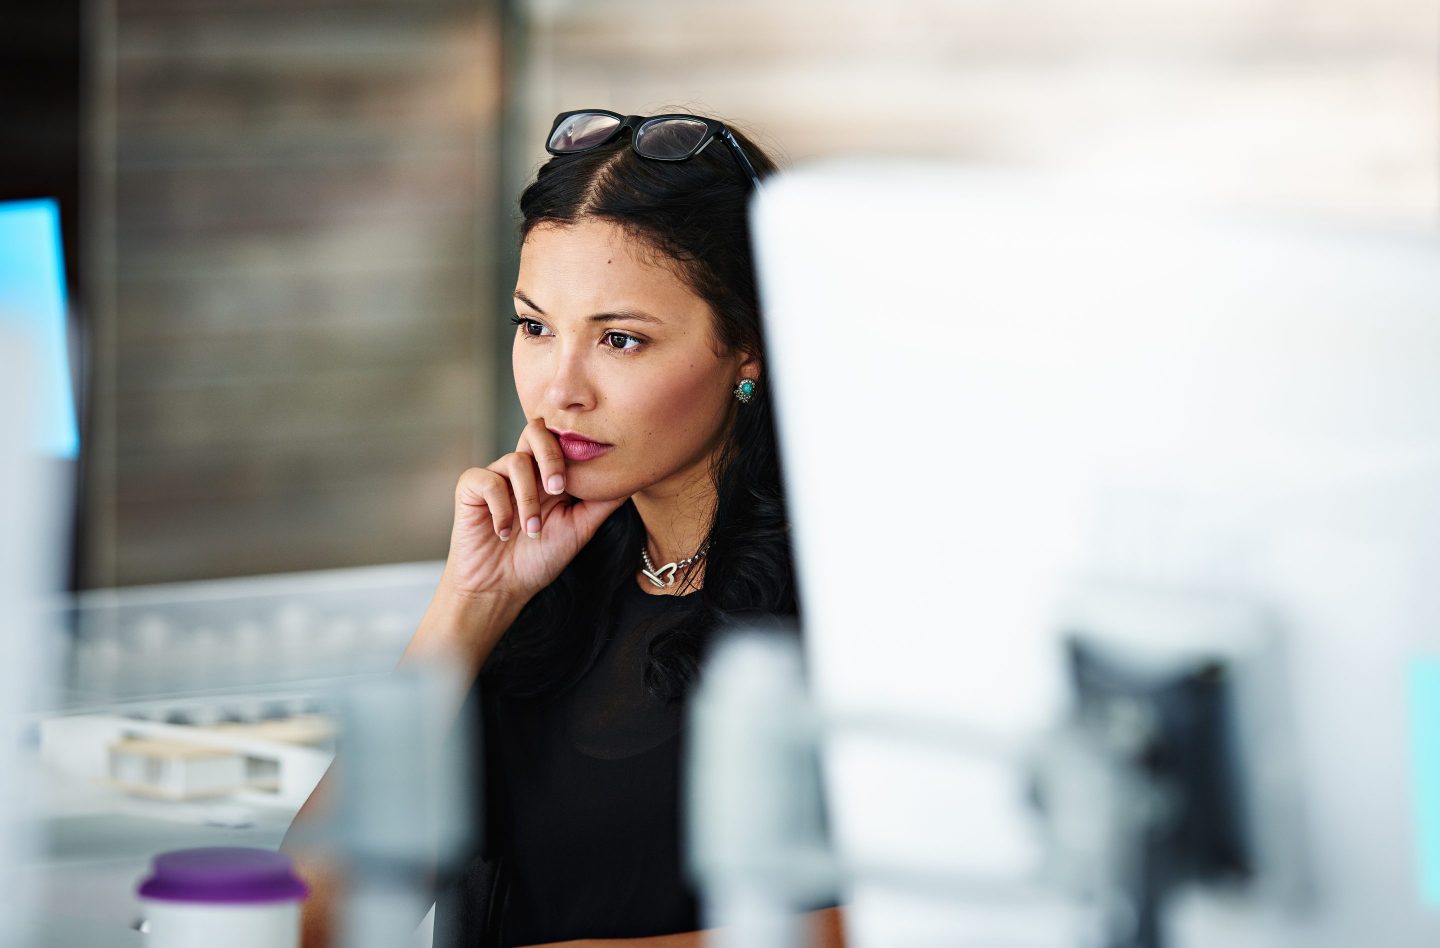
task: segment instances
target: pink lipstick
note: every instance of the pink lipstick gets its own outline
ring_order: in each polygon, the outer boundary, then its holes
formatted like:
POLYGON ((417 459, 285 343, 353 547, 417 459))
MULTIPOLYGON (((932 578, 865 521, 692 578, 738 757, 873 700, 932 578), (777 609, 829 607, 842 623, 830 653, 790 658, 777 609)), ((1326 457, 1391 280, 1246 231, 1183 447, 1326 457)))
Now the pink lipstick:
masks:
POLYGON ((572 432, 551 430, 558 438, 563 453, 567 461, 575 462, 591 460, 609 451, 614 445, 594 441, 572 432))

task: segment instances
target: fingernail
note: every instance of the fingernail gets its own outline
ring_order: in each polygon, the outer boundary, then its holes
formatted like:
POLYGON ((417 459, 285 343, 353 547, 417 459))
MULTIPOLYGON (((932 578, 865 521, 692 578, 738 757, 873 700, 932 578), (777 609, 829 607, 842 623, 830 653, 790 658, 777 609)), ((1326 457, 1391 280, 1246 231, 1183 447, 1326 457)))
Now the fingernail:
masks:
POLYGON ((499 532, 499 536, 502 541, 508 541, 511 535, 511 531, 508 527, 499 532))
POLYGON ((547 488, 551 494, 557 494, 561 493, 564 487, 564 477, 558 474, 550 476, 547 481, 547 488))
POLYGON ((532 517, 527 522, 526 526, 527 534, 532 538, 538 538, 541 525, 540 517, 532 517))

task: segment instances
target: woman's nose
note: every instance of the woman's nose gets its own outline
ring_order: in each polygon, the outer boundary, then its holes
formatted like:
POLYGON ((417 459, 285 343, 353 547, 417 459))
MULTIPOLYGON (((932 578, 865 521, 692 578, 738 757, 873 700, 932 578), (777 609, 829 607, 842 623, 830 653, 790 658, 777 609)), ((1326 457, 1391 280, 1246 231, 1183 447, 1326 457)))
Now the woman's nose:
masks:
POLYGON ((546 392, 547 401, 556 408, 572 411, 585 410, 594 406, 595 394, 581 347, 562 345, 557 347, 558 351, 546 392))

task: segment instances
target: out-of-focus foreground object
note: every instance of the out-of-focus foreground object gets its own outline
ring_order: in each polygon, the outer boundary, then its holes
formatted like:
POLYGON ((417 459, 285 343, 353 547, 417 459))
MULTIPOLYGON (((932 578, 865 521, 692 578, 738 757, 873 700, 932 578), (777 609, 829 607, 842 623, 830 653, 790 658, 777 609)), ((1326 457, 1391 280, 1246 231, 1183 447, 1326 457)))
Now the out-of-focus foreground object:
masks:
POLYGON ((31 410, 39 398, 41 349, 33 332, 9 326, 0 318, 0 946, 28 946, 32 943, 28 917, 29 895, 19 883, 20 870, 35 849, 34 825, 26 809, 29 770, 22 762, 21 735, 26 711, 48 698, 49 666, 41 638, 41 611, 59 589, 59 493, 53 480, 44 476, 47 469, 40 447, 39 420, 31 410))
POLYGON ((703 922, 720 948, 787 948, 805 937, 798 915, 806 908, 833 900, 835 875, 828 844, 818 762, 815 722, 803 679, 799 640, 777 629, 761 626, 738 631, 720 640, 707 658, 705 676, 692 707, 692 728, 687 765, 687 835, 690 869, 704 893, 703 922))
POLYGON ((342 733, 335 807, 327 841, 346 871, 340 942, 347 948, 381 948, 409 944, 434 900, 433 880, 437 872, 448 872, 471 842, 469 764, 455 749, 469 747, 469 718, 452 719, 460 685, 454 670, 437 665, 411 664, 382 677, 357 680, 343 688, 339 702, 342 733))
POLYGON ((1027 177, 977 174, 935 164, 877 163, 822 166, 781 177, 757 199, 755 227, 777 404, 838 860, 849 876, 847 918, 855 945, 1041 945, 1420 946, 1440 939, 1440 586, 1440 241, 1430 234, 1363 233, 1303 220, 1236 220, 1027 177))
POLYGON ((137 890, 145 908, 149 948, 191 948, 200 944, 210 948, 297 948, 300 931, 300 903, 309 895, 309 888, 295 873, 289 856, 265 849, 236 847, 214 847, 181 850, 156 855, 152 872, 137 890))

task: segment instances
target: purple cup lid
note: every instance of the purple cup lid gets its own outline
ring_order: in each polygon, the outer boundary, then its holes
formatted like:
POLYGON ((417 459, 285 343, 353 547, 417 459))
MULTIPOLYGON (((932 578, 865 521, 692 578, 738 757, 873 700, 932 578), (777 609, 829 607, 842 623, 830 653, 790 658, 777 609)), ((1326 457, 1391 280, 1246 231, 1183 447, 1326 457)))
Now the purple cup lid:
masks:
POLYGON ((290 857, 276 851, 241 847, 214 847, 172 851, 155 856, 152 875, 138 889, 139 897, 164 901, 217 904, 254 904, 302 900, 309 894, 309 887, 294 874, 290 857))

